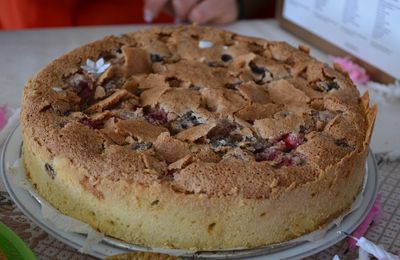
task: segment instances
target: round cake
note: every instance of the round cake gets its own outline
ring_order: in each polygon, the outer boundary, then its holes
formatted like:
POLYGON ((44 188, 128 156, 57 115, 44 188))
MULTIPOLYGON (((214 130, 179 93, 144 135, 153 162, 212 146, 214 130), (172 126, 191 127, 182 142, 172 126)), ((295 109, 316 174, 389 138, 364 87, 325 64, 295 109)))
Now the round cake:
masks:
POLYGON ((76 49, 53 61, 27 82, 23 95, 21 118, 23 138, 23 158, 29 179, 41 196, 63 213, 85 222, 104 234, 127 242, 146 246, 201 250, 250 248, 289 240, 321 228, 348 210, 361 189, 371 133, 376 113, 376 107, 370 107, 368 95, 361 97, 349 77, 338 68, 331 68, 309 56, 307 47, 294 48, 285 43, 242 36, 219 29, 190 25, 172 28, 156 28, 124 35, 107 37, 76 49))

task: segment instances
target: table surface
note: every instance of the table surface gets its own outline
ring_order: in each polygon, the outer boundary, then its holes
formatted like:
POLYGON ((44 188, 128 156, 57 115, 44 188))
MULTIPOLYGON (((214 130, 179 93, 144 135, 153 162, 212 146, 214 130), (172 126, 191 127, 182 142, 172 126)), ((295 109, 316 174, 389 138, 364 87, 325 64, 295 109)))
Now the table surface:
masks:
MULTIPOLYGON (((124 26, 111 26, 17 31, 0 31, 0 105, 6 105, 17 108, 20 102, 22 90, 25 82, 41 68, 55 58, 83 44, 103 37, 112 34, 116 35, 146 28, 149 25, 128 25, 124 26)), ((396 163, 385 163, 380 166, 380 182, 379 187, 382 197, 384 213, 380 222, 369 230, 367 237, 386 246, 393 252, 398 253, 400 249, 400 164, 396 163)), ((69 258, 92 259, 89 257, 81 255, 75 250, 65 245, 51 237, 24 217, 11 201, 5 191, 0 191, 0 220, 8 225, 18 233, 30 246, 40 259, 65 259, 69 258)), ((400 124, 400 120, 397 119, 400 112, 400 104, 389 103, 380 105, 371 145, 373 152, 382 152, 394 150, 399 147, 400 141, 397 134, 400 124)), ((238 22, 221 27, 242 34, 265 38, 271 40, 286 41, 295 46, 302 44, 310 44, 282 30, 275 20, 256 20, 238 22)), ((343 253, 343 244, 339 244, 319 254, 319 258, 330 257, 338 252, 343 253)), ((324 62, 329 62, 328 55, 311 46, 311 55, 324 62)))

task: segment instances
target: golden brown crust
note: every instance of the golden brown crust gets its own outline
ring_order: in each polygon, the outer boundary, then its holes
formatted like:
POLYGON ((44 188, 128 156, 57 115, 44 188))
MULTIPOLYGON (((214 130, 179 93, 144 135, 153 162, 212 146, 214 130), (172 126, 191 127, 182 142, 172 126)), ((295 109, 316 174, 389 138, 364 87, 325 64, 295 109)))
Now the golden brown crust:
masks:
MULTIPOLYGON (((298 50, 286 44, 241 36, 208 27, 183 26, 176 28, 157 28, 120 37, 108 37, 75 50, 54 61, 27 83, 22 104, 21 121, 24 135, 46 151, 46 161, 60 155, 88 171, 89 178, 133 181, 145 185, 159 183, 177 192, 202 193, 212 196, 231 196, 239 194, 245 198, 266 198, 284 193, 290 187, 313 183, 328 167, 333 167, 346 156, 366 152, 376 114, 376 107, 369 107, 367 94, 360 99, 358 92, 347 76, 307 56, 307 49, 298 50), (80 68, 89 58, 95 61, 101 58, 111 67, 99 77, 80 68), (212 45, 207 48, 200 48, 202 40, 212 45)), ((87 182, 81 182, 84 187, 89 187, 87 182)))

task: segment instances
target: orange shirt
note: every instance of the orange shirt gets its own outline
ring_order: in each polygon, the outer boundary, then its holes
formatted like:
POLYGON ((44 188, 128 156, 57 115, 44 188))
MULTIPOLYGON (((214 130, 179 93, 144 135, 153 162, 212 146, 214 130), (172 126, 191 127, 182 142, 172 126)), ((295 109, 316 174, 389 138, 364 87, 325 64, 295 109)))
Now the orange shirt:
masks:
MULTIPOLYGON (((121 24, 144 23, 143 16, 143 0, 0 0, 0 29, 17 29, 47 27, 54 27, 94 25, 115 24, 121 24)), ((165 15, 161 15, 155 22, 169 22, 173 20, 165 15)))

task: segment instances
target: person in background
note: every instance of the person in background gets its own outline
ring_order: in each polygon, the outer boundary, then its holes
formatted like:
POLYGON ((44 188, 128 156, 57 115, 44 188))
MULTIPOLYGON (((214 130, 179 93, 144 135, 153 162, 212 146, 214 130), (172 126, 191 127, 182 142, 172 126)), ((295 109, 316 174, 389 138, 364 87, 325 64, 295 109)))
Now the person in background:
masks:
POLYGON ((205 0, 201 1, 197 0, 145 0, 144 9, 144 18, 146 22, 150 22, 159 15, 162 10, 175 18, 175 22, 192 22, 200 24, 220 24, 233 22, 238 19, 259 18, 273 17, 275 9, 274 1, 270 0, 205 0))
POLYGON ((261 18, 272 17, 274 10, 274 2, 266 0, 162 0, 145 0, 141 1, 135 0, 0 0, 0 29, 7 30, 34 28, 61 27, 102 25, 143 23, 194 22, 201 24, 217 24, 233 22, 238 19, 251 18, 261 18))
POLYGON ((170 1, 166 0, 145 0, 144 9, 144 18, 147 22, 151 22, 153 18, 157 17, 162 10, 174 17, 177 22, 187 21, 201 24, 210 23, 216 24, 227 23, 235 21, 239 16, 240 9, 238 1, 234 0, 206 0, 202 1, 194 0, 174 0, 170 1))

